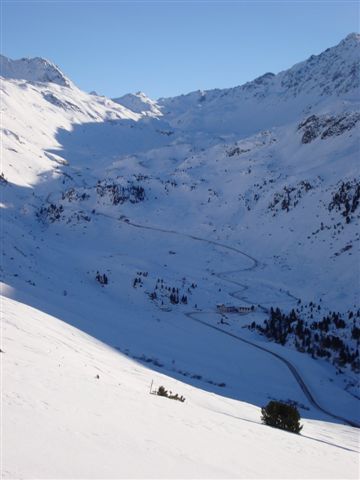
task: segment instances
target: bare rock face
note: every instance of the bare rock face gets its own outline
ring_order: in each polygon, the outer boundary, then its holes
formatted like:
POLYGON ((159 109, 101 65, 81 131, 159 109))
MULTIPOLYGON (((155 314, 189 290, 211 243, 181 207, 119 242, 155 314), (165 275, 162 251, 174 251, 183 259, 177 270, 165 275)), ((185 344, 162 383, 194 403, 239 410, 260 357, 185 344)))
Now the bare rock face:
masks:
POLYGON ((312 115, 298 125, 298 130, 302 130, 303 135, 301 140, 303 144, 309 143, 319 137, 322 139, 340 135, 354 128, 360 120, 360 112, 350 112, 335 116, 322 116, 312 115))

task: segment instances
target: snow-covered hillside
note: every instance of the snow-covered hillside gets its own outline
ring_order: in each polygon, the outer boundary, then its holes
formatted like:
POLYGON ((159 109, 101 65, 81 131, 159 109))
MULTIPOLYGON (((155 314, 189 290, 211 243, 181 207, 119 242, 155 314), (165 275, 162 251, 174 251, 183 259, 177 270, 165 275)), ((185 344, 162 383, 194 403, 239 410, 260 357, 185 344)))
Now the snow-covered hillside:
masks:
POLYGON ((58 319, 12 300, 4 299, 2 307, 7 310, 3 325, 4 350, 2 354, 3 368, 3 398, 2 409, 4 440, 2 478, 264 478, 289 478, 289 465, 297 478, 356 478, 358 468, 357 437, 353 428, 305 419, 306 434, 300 436, 263 426, 259 421, 259 407, 205 392, 150 370, 58 319), (185 404, 149 394, 152 380, 154 388, 163 385, 186 396, 185 404))
POLYGON ((2 285, 4 398, 6 415, 4 469, 6 478, 192 477, 353 478, 357 473, 356 444, 360 422, 358 389, 360 314, 358 302, 360 189, 358 166, 360 113, 359 104, 359 35, 351 34, 336 46, 276 75, 270 74, 233 89, 198 92, 155 102, 141 93, 113 100, 80 91, 56 66, 42 59, 1 60, 2 160, 0 181, 2 218, 2 285), (297 404, 305 425, 300 437, 261 426, 259 409, 271 399, 297 404), (148 394, 151 379, 187 397, 184 404, 148 394), (244 315, 229 313, 230 307, 249 307, 244 315), (80 443, 81 458, 72 456, 80 443), (44 460, 38 457, 46 446, 44 460))
MULTIPOLYGON (((109 99, 88 94, 73 86, 66 86, 52 82, 44 83, 42 72, 39 77, 35 76, 36 69, 33 70, 32 82, 12 78, 25 76, 21 69, 17 69, 17 62, 7 61, 8 66, 3 73, 14 72, 9 78, 3 78, 1 82, 1 105, 3 120, 1 127, 2 143, 2 170, 8 180, 17 185, 34 185, 39 180, 39 176, 48 171, 50 175, 60 166, 69 161, 54 152, 61 147, 57 134, 61 128, 70 136, 76 125, 124 119, 138 120, 139 115, 113 102, 109 99), (39 82, 34 80, 40 78, 39 82)), ((28 61, 27 66, 32 65, 33 61, 28 61)))

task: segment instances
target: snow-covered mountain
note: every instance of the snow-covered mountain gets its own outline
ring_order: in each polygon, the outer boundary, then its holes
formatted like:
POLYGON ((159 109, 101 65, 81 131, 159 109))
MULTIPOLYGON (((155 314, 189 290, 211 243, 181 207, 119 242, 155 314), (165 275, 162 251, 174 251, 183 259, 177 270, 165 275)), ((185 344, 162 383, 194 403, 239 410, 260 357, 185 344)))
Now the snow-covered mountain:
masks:
POLYGON ((286 124, 314 111, 326 113, 334 107, 345 111, 354 107, 354 100, 358 104, 358 93, 360 84, 359 64, 360 58, 358 34, 350 34, 336 46, 328 49, 319 55, 313 55, 308 59, 279 74, 267 73, 255 80, 234 88, 220 90, 198 91, 172 98, 162 99, 158 102, 164 113, 177 128, 186 129, 204 129, 215 134, 235 133, 242 137, 266 129, 286 124))
MULTIPOLYGON (((66 159, 57 155, 55 151, 62 147, 56 135, 62 129, 68 136, 75 125, 101 122, 101 123, 124 119, 138 120, 139 115, 104 97, 88 94, 80 90, 73 84, 66 81, 58 83, 56 81, 44 82, 44 76, 67 78, 61 72, 57 75, 51 76, 52 69, 38 73, 37 65, 51 65, 46 61, 34 59, 34 69, 28 72, 15 68, 18 62, 9 60, 3 63, 10 65, 13 73, 9 74, 9 69, 1 69, 2 79, 0 87, 2 101, 3 123, 1 127, 3 155, 2 162, 2 170, 8 180, 18 185, 31 185, 36 183, 40 175, 48 171, 52 172, 56 166, 67 163, 66 159), (32 78, 31 83, 25 78, 32 78)), ((29 66, 33 65, 33 61, 29 60, 25 62, 29 66)))
POLYGON ((153 117, 161 115, 161 111, 158 104, 154 100, 150 99, 147 95, 142 92, 138 92, 135 94, 127 94, 119 98, 113 99, 113 101, 122 105, 136 113, 146 114, 153 117))
POLYGON ((37 57, 35 58, 24 58, 17 60, 12 60, 0 54, 0 66, 1 76, 2 76, 8 79, 19 79, 26 80, 30 82, 53 83, 66 87, 70 87, 73 86, 72 82, 67 78, 55 64, 45 59, 37 57))
POLYGON ((81 91, 55 66, 43 59, 1 60, 2 160, 0 183, 2 215, 2 282, 4 329, 1 357, 5 368, 4 400, 6 448, 4 452, 4 471, 7 477, 127 477, 132 476, 175 477, 253 477, 356 478, 358 463, 359 392, 357 387, 360 309, 358 304, 360 188, 358 165, 360 112, 359 103, 360 36, 352 33, 337 45, 277 75, 268 74, 234 89, 214 90, 154 101, 142 93, 126 95, 114 100, 81 91), (272 398, 297 404, 305 426, 300 437, 260 426, 260 408, 272 398), (186 396, 185 404, 149 395, 151 380, 186 396), (82 459, 65 462, 57 453, 63 444, 66 457, 81 443, 82 459), (242 316, 230 311, 242 306, 242 316), (282 451, 284 463, 274 461, 282 451), (40 457, 45 443, 47 455, 40 457))

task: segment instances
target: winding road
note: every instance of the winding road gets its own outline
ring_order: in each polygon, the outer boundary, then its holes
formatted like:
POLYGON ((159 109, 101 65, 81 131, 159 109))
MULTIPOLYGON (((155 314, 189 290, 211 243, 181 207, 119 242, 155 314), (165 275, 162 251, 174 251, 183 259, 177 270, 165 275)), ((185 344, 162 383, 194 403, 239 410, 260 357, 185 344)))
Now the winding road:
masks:
MULTIPOLYGON (((286 366, 296 381, 311 405, 319 411, 336 420, 353 427, 360 428, 360 424, 347 418, 337 415, 322 407, 312 393, 297 369, 289 360, 267 348, 259 345, 240 336, 226 331, 199 318, 200 315, 208 315, 208 312, 191 311, 193 312, 184 313, 186 317, 208 328, 215 330, 224 335, 226 335, 262 351, 276 358, 286 366)), ((245 252, 235 247, 230 246, 211 240, 206 239, 193 235, 167 229, 134 223, 126 219, 120 219, 123 223, 132 227, 185 237, 201 242, 219 247, 226 250, 232 251, 249 259, 253 263, 248 267, 228 272, 224 272, 213 274, 221 279, 241 287, 241 289, 229 294, 234 297, 247 303, 251 303, 239 295, 250 288, 246 285, 241 283, 227 278, 230 274, 254 270, 259 266, 259 261, 245 252)), ((298 299, 288 291, 282 292, 295 300, 298 299)), ((266 306, 258 305, 264 312, 268 312, 266 306)), ((103 216, 115 219, 103 213, 97 213, 103 216)))

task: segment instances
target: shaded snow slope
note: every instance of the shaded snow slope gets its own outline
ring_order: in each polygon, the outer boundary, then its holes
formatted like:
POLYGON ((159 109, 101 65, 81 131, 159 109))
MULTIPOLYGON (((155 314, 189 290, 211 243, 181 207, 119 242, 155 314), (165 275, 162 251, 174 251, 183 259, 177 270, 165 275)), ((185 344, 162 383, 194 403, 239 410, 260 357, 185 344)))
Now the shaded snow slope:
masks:
POLYGON ((2 307, 7 312, 3 325, 2 359, 3 373, 3 430, 5 434, 2 473, 5 478, 262 478, 356 478, 358 470, 357 433, 353 428, 307 420, 303 421, 306 434, 299 436, 263 426, 259 421, 260 409, 244 403, 209 394, 168 377, 154 372, 128 359, 114 350, 55 318, 13 300, 3 299, 2 307), (162 385, 185 396, 185 404, 148 394, 152 380, 154 388, 162 385), (23 441, 31 433, 31 441, 23 441))

